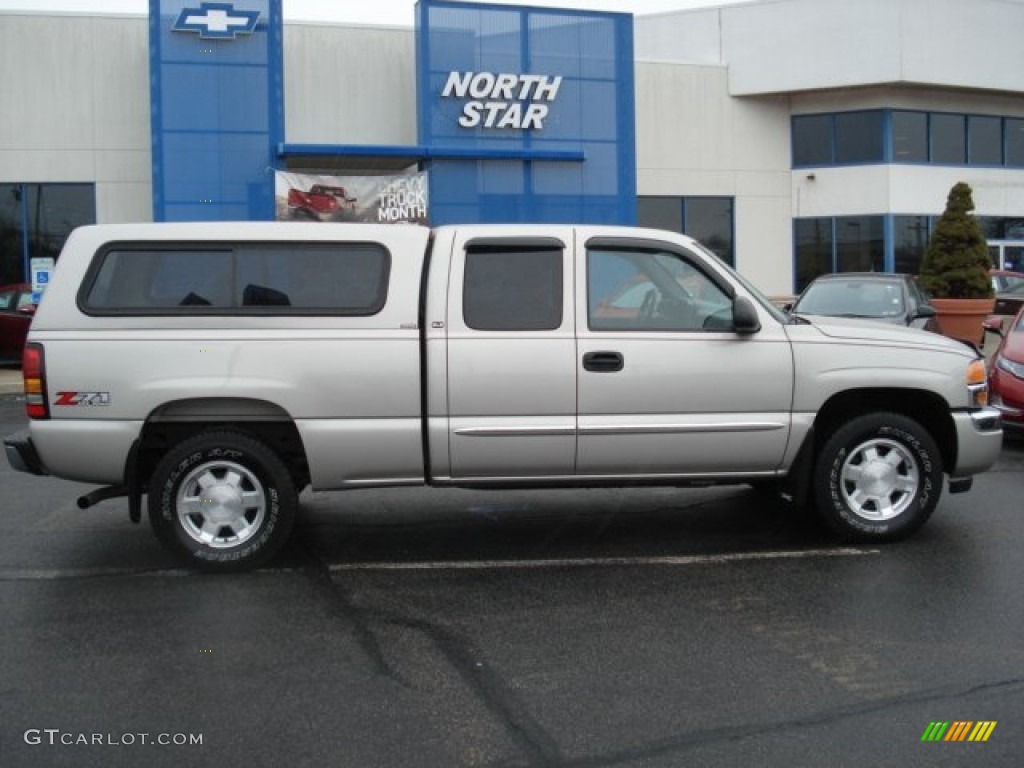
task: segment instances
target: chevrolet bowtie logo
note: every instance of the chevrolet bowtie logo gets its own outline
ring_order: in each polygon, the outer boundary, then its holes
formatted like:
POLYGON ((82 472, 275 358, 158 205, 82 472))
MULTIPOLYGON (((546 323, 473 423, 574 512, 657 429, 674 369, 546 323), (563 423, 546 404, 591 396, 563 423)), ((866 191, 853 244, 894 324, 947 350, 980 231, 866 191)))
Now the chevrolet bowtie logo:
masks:
POLYGON ((199 8, 183 8, 172 28, 173 31, 188 32, 197 32, 201 38, 232 39, 239 34, 251 34, 254 30, 260 15, 258 11, 247 11, 234 9, 233 3, 201 2, 199 8))

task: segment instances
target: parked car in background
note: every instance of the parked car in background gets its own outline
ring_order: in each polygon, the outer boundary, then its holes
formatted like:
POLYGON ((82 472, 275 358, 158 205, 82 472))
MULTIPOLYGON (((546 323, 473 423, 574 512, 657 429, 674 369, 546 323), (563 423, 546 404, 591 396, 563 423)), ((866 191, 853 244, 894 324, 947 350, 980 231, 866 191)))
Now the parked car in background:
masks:
POLYGON ((986 321, 986 328, 997 331, 1002 338, 992 357, 989 368, 990 404, 1002 412, 1004 427, 1020 432, 1024 432, 1024 307, 1012 318, 994 317, 986 321))
POLYGON ((26 338, 36 307, 32 300, 31 284, 12 284, 0 287, 0 364, 20 363, 26 338))
POLYGON ((1011 318, 1016 316, 1024 304, 1024 283, 1009 288, 1003 291, 997 292, 995 306, 993 312, 994 315, 1011 318))
POLYGON ((910 275, 891 273, 838 273, 819 276, 808 285, 789 309, 791 314, 869 319, 938 332, 936 313, 927 296, 910 275))
POLYGON ((997 293, 1008 291, 1024 284, 1024 273, 1017 272, 1006 270, 994 269, 989 272, 994 290, 997 293))

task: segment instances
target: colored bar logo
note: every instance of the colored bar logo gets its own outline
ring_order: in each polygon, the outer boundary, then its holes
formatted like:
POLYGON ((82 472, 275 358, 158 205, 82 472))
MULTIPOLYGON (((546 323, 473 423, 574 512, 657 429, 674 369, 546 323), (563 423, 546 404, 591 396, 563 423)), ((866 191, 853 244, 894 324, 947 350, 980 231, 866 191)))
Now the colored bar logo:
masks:
POLYGON ((940 741, 949 742, 987 742, 997 724, 997 721, 939 721, 930 723, 921 737, 921 742, 936 742, 940 741))

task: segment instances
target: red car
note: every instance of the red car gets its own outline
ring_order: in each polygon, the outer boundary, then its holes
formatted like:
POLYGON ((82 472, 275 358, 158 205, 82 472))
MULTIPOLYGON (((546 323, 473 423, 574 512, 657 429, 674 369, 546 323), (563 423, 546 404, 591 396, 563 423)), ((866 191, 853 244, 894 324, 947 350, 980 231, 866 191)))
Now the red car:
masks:
POLYGON ((994 290, 997 294, 1011 290, 1020 285, 1024 284, 1024 273, 1005 270, 992 269, 989 273, 994 290))
POLYGON ((31 285, 25 284, 0 285, 0 363, 20 363, 27 333, 37 305, 32 302, 31 285))
POLYGON ((1024 307, 1007 324, 1003 318, 990 318, 985 327, 998 330, 1002 338, 991 359, 989 377, 990 395, 991 405, 1002 412, 1004 428, 1012 430, 1024 430, 1024 307))
POLYGON ((288 206, 293 218, 299 218, 318 219, 328 221, 339 219, 346 212, 354 208, 357 198, 350 197, 344 187, 314 184, 308 192, 292 188, 288 192, 288 206))

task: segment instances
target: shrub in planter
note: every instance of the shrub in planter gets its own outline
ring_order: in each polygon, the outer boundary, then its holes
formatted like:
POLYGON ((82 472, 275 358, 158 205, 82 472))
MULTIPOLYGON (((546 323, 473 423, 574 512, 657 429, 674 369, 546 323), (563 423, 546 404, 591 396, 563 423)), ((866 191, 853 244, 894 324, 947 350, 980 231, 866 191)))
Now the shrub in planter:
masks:
POLYGON ((989 275, 991 265, 986 240, 976 219, 971 215, 974 205, 970 185, 959 181, 950 191, 944 213, 934 227, 919 273, 919 283, 931 296, 938 313, 939 326, 944 334, 976 343, 984 338, 982 323, 994 306, 994 296, 989 275))

